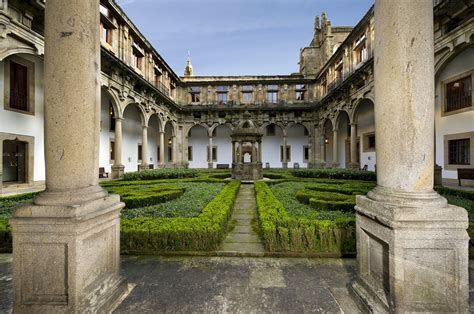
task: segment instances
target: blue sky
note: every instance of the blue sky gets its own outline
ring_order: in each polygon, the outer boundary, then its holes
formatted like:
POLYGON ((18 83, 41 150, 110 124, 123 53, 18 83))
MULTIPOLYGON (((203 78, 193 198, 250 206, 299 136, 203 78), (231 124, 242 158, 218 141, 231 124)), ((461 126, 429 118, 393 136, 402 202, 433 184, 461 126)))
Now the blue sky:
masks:
POLYGON ((372 4, 374 0, 116 0, 131 19, 178 75, 183 75, 188 50, 190 51, 195 75, 262 75, 289 74, 298 70, 299 49, 308 45, 313 35, 314 17, 325 11, 333 26, 354 26, 363 16, 372 4))

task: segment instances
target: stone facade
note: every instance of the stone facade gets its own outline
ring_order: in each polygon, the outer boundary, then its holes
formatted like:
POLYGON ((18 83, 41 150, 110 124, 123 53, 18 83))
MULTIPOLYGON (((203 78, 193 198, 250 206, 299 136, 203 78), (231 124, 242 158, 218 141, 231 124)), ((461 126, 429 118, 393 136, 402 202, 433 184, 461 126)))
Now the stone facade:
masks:
MULTIPOLYGON (((373 56, 374 50, 374 13, 372 7, 355 27, 333 27, 325 14, 316 18, 314 35, 308 47, 302 49, 300 60, 300 73, 276 76, 227 76, 221 77, 193 76, 190 57, 187 63, 185 77, 177 76, 113 0, 101 3, 101 121, 99 165, 114 178, 119 177, 125 172, 158 167, 214 167, 218 164, 232 164, 230 132, 239 122, 245 110, 251 112, 252 118, 263 134, 263 147, 262 164, 271 167, 330 167, 376 169, 373 56), (210 146, 215 156, 200 154, 200 145, 210 146)), ((443 80, 437 82, 437 105, 441 107, 445 85, 463 73, 471 73, 468 54, 472 52, 473 23, 466 6, 448 4, 439 0, 434 8, 435 73, 443 80), (456 23, 446 18, 447 14, 456 14, 456 23), (458 64, 464 64, 468 67, 459 69, 458 64)), ((37 2, 33 5, 11 0, 4 2, 2 11, 5 47, 0 54, 6 74, 9 60, 36 58, 35 75, 42 75, 41 57, 44 53, 43 20, 44 4, 37 2)), ((440 109, 436 111, 436 163, 443 167, 442 177, 455 179, 458 166, 449 164, 445 157, 449 153, 444 144, 444 138, 474 131, 471 122, 474 113, 474 106, 446 114, 440 109)), ((19 128, 17 124, 9 126, 8 121, 25 121, 25 113, 9 110, 0 116, 10 116, 0 128, 0 132, 16 137, 29 136, 39 137, 28 155, 33 156, 35 174, 28 176, 24 183, 30 185, 44 180, 44 166, 42 162, 42 141, 36 130, 19 128)), ((43 101, 41 77, 36 77, 36 95, 30 98, 31 108, 37 109, 29 112, 28 125, 43 123, 42 109, 43 101)), ((3 82, 6 87, 9 79, 5 76, 3 82)), ((6 182, 6 186, 19 186, 6 182)), ((472 163, 460 167, 472 167, 472 163)))

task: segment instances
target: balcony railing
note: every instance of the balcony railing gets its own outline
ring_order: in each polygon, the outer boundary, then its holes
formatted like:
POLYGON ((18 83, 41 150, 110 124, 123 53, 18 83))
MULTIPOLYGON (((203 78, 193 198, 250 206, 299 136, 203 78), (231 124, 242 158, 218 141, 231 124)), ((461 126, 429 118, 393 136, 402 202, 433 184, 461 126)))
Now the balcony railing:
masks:
POLYGON ((170 89, 163 84, 162 82, 158 81, 151 81, 152 84, 159 90, 164 94, 167 96, 170 96, 170 89))
POLYGON ((24 93, 18 92, 18 91, 14 89, 10 89, 10 108, 15 109, 28 111, 28 95, 24 93))
POLYGON ((449 112, 465 108, 470 107, 472 103, 472 95, 470 94, 468 95, 452 95, 446 98, 445 111, 445 112, 449 112))

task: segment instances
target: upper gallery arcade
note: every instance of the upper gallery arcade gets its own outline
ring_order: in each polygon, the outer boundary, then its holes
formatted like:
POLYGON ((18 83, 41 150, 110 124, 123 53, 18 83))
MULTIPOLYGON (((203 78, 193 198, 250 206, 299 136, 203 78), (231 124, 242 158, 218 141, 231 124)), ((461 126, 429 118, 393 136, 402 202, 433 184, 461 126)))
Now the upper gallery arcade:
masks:
MULTIPOLYGON (((101 110, 99 163, 102 170, 118 178, 123 172, 154 167, 186 167, 203 168, 232 164, 232 144, 230 135, 246 111, 250 112, 254 123, 263 135, 261 156, 263 167, 354 167, 374 171, 376 167, 374 105, 374 13, 371 7, 355 27, 333 27, 325 13, 315 18, 314 35, 308 46, 300 49, 299 72, 288 75, 263 76, 194 76, 190 57, 183 77, 178 76, 113 0, 103 0, 100 7, 101 69, 101 110)), ((0 109, 0 138, 2 187, 41 184, 45 177, 43 137, 44 109, 43 102, 44 0, 0 0, 0 81, 3 86, 0 91, 4 104, 0 109)), ((472 98, 474 64, 473 51, 474 29, 473 6, 460 1, 434 1, 435 73, 435 128, 436 164, 442 167, 443 179, 457 179, 457 168, 474 167, 474 102, 472 98)))

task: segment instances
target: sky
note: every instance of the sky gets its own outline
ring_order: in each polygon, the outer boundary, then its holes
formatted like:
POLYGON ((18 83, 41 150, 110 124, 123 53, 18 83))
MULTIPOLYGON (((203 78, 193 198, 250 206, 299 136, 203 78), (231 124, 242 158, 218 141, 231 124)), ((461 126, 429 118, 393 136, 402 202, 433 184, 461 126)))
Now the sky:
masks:
POLYGON ((299 50, 308 45, 313 37, 315 16, 325 12, 333 26, 355 26, 373 4, 373 0, 116 0, 133 22, 177 74, 182 76, 189 50, 195 75, 286 75, 298 71, 299 50))

